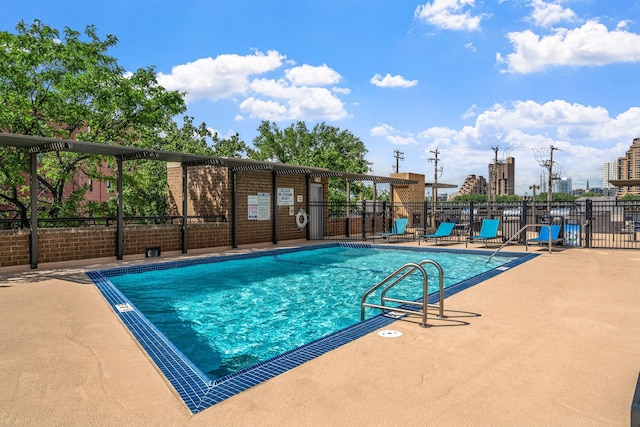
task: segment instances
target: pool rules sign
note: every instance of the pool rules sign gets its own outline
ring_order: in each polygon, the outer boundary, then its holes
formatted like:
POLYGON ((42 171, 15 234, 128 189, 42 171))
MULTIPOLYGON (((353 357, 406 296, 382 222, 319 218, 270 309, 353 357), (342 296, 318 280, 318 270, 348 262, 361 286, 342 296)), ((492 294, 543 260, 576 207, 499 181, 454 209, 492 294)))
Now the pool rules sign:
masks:
POLYGON ((270 193, 259 193, 256 195, 248 195, 248 220, 270 220, 270 193))

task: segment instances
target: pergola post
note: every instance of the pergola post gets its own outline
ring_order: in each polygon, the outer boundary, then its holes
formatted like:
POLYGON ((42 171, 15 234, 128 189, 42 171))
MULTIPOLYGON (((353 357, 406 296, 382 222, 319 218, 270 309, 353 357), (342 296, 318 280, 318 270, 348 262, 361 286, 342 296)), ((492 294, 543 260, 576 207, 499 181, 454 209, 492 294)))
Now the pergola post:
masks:
POLYGON ((183 254, 186 254, 188 250, 188 229, 187 225, 188 217, 188 166, 186 163, 182 163, 182 230, 181 228, 182 238, 181 248, 183 254))
POLYGON ((31 209, 30 214, 30 269, 36 269, 38 264, 38 214, 37 197, 38 187, 37 164, 37 160, 38 152, 30 152, 30 205, 31 209))
POLYGON ((118 195, 117 206, 117 215, 116 238, 116 257, 118 261, 123 259, 123 187, 123 160, 121 156, 116 157, 117 161, 117 191, 118 195))
POLYGON ((278 241, 278 218, 277 195, 277 174, 274 170, 272 173, 272 189, 274 196, 273 210, 272 223, 272 243, 277 245, 278 241))
MULTIPOLYGON (((305 174, 306 182, 306 212, 310 214, 311 212, 311 204, 310 206, 311 192, 310 186, 311 182, 311 177, 309 173, 305 174)), ((310 240, 311 236, 311 232, 310 231, 311 225, 309 224, 310 225, 306 227, 306 240, 310 240)))
POLYGON ((350 181, 346 179, 346 219, 347 217, 345 228, 347 238, 348 237, 350 237, 350 230, 351 212, 350 199, 351 201, 350 192, 350 181))
POLYGON ((231 172, 231 178, 232 200, 232 227, 231 231, 232 235, 232 247, 237 249, 238 245, 237 227, 238 219, 237 196, 237 173, 234 169, 231 172))

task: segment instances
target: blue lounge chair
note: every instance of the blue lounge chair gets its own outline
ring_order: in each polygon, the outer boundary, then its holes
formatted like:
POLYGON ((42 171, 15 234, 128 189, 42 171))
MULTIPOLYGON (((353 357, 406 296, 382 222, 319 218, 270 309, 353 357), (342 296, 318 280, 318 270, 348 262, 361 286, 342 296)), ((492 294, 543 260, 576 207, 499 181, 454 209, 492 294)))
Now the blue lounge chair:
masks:
POLYGON ((487 241, 495 239, 501 239, 501 236, 498 237, 499 219, 483 219, 481 227, 479 234, 470 236, 466 239, 465 247, 469 242, 473 242, 477 240, 484 241, 485 243, 485 247, 487 247, 487 241))
POLYGON ((549 236, 549 226, 541 226, 538 237, 525 240, 527 245, 531 243, 548 244, 551 238, 551 244, 558 243, 564 241, 559 236, 561 229, 561 225, 551 225, 551 235, 549 236))
POLYGON ((399 238, 405 234, 405 230, 408 223, 408 218, 395 218, 391 231, 389 232, 377 233, 375 237, 381 237, 384 239, 391 237, 395 237, 399 238))
POLYGON ((437 246, 438 240, 443 238, 450 237, 453 230, 456 224, 452 222, 441 222, 435 232, 436 233, 419 235, 418 240, 419 246, 421 239, 427 240, 434 239, 437 246))

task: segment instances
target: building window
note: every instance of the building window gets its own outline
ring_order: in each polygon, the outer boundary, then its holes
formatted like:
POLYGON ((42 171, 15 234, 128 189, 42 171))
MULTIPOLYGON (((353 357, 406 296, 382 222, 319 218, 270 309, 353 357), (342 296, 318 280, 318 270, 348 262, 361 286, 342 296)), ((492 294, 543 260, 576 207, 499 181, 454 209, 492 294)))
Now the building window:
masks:
POLYGON ((88 190, 89 192, 93 192, 93 180, 91 179, 89 179, 88 184, 88 190))

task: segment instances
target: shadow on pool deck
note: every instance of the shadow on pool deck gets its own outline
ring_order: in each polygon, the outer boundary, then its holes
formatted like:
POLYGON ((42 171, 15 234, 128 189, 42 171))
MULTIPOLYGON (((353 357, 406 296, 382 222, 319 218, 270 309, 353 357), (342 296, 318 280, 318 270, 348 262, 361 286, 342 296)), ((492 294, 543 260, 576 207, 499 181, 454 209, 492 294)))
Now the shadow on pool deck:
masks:
MULTIPOLYGON (((384 338, 372 333, 192 416, 160 373, 128 333, 97 290, 84 277, 84 268, 78 264, 33 271, 0 271, 0 419, 7 425, 182 425, 313 426, 317 425, 552 426, 629 426, 630 407, 640 365, 640 251, 570 249, 549 254, 538 248, 529 248, 544 255, 444 300, 446 310, 453 314, 446 322, 458 321, 467 326, 421 328, 413 321, 397 321, 388 328, 404 333, 400 338, 384 338)), ((95 264, 90 268, 106 268, 105 264, 95 264)))

